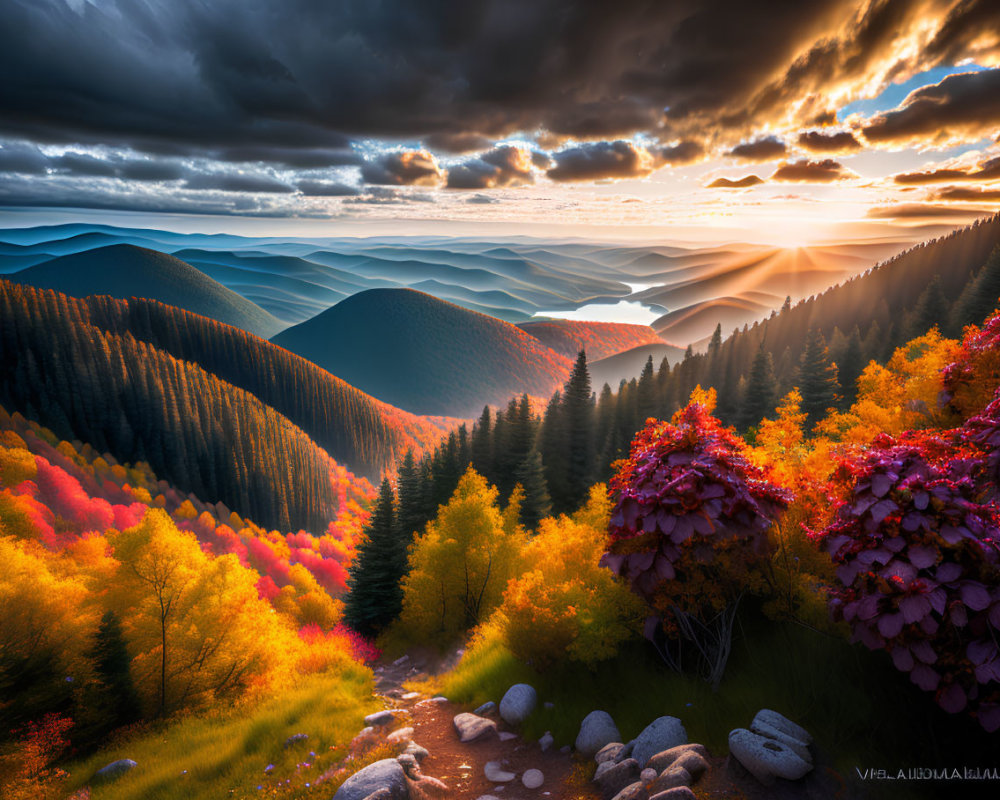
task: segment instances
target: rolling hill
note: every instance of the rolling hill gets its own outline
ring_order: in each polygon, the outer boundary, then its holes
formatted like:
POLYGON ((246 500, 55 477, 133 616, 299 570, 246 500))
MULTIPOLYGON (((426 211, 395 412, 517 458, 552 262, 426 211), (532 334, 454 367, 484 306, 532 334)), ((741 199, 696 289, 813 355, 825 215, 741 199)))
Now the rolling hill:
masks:
POLYGON ((132 297, 152 299, 208 317, 267 338, 287 326, 257 305, 185 262, 168 254, 129 244, 114 244, 54 258, 10 275, 10 280, 44 289, 51 289, 75 297, 106 295, 121 299, 132 297))
POLYGON ((564 380, 570 369, 570 360, 548 348, 516 326, 410 289, 375 289, 353 295, 323 313, 272 338, 273 342, 315 363, 371 395, 413 413, 470 417, 478 414, 484 405, 504 403, 514 394, 548 395, 564 380))
POLYGON ((588 322, 559 319, 543 319, 518 323, 518 327, 537 339, 551 349, 571 359, 575 359, 578 352, 582 349, 586 350, 588 361, 595 361, 643 345, 654 345, 663 344, 663 340, 648 326, 622 323, 588 322))
POLYGON ((639 376, 649 357, 653 358, 654 369, 658 369, 663 358, 667 358, 669 365, 675 365, 684 358, 685 350, 663 342, 659 343, 643 345, 593 361, 589 365, 593 388, 599 391, 606 382, 615 391, 622 380, 630 380, 639 376))
POLYGON ((686 343, 693 343, 711 336, 717 325, 721 324, 724 332, 729 332, 749 322, 762 318, 782 303, 780 298, 758 292, 747 292, 741 295, 715 298, 699 302, 667 313, 653 322, 651 327, 666 339, 686 343))

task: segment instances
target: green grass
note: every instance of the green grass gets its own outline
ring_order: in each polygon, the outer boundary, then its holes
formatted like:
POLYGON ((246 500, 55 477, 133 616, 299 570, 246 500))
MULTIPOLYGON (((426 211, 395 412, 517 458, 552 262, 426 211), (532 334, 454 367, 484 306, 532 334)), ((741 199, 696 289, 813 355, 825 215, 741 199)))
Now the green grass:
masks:
POLYGON ((813 734, 820 759, 835 766, 846 777, 854 776, 854 766, 892 769, 926 766, 994 765, 1000 736, 984 734, 974 721, 963 715, 948 715, 936 707, 931 696, 910 685, 907 676, 895 670, 886 654, 869 652, 861 646, 791 623, 775 623, 749 615, 737 632, 726 675, 717 693, 699 679, 678 675, 663 665, 648 642, 633 642, 622 648, 618 657, 591 670, 571 663, 541 674, 516 660, 496 637, 469 649, 456 669, 437 680, 433 688, 455 701, 477 705, 488 700, 499 701, 506 689, 515 682, 526 682, 537 688, 541 700, 554 702, 554 710, 539 708, 523 727, 528 740, 551 730, 558 744, 573 743, 583 716, 597 708, 612 714, 625 741, 634 737, 657 716, 672 715, 682 719, 691 740, 703 743, 716 755, 728 752, 728 732, 737 727, 747 727, 756 711, 767 706, 802 724, 813 734))
MULTIPOLYGON (((68 791, 86 785, 97 770, 116 759, 132 758, 139 766, 114 784, 93 787, 92 800, 213 800, 220 798, 306 796, 312 793, 304 785, 343 757, 345 744, 363 727, 363 716, 375 709, 370 672, 359 668, 336 674, 317 675, 303 679, 297 687, 270 698, 253 708, 221 710, 177 720, 112 746, 83 761, 69 765, 68 791), (286 750, 283 743, 294 733, 308 733, 308 741, 286 750), (263 771, 269 763, 275 767, 268 775, 263 771)), ((322 796, 332 795, 331 783, 322 790, 322 796)))

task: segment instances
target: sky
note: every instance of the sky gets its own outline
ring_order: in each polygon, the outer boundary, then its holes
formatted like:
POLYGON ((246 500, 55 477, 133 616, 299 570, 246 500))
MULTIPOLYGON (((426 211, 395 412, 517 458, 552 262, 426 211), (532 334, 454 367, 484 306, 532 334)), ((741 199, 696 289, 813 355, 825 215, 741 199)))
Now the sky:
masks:
POLYGON ((994 0, 775 0, 683 0, 671 3, 642 0, 117 0, 0 0, 0 226, 87 220, 188 230, 345 235, 431 233, 759 240, 788 246, 850 235, 875 236, 907 226, 962 223, 1000 207, 1000 4, 994 0))

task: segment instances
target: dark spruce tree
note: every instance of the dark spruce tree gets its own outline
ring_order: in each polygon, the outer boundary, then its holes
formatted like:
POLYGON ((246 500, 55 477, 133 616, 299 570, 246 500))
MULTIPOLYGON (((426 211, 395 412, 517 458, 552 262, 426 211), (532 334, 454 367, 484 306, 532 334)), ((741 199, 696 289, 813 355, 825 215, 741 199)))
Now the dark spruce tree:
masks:
POLYGON ((807 425, 810 430, 823 417, 828 409, 837 405, 839 384, 836 365, 832 361, 824 337, 818 329, 813 328, 808 332, 806 346, 799 367, 798 384, 802 397, 802 411, 808 414, 807 425))
POLYGON ((120 621, 114 611, 107 611, 102 617, 89 655, 93 662, 95 687, 97 696, 94 704, 101 714, 104 733, 137 722, 141 719, 140 700, 130 673, 131 658, 128 653, 120 621))
POLYGON ((940 275, 935 275, 919 297, 910 319, 908 338, 914 338, 924 335, 932 328, 936 326, 941 333, 945 333, 949 316, 949 308, 943 292, 942 283, 940 275))
POLYGON ((585 351, 581 350, 569 379, 565 385, 562 407, 567 448, 566 494, 557 500, 553 495, 553 505, 557 512, 573 511, 584 502, 596 471, 594 465, 594 410, 595 406, 585 351))
POLYGON ((384 478, 381 484, 378 498, 362 540, 349 570, 348 593, 345 599, 344 617, 347 624, 356 631, 367 636, 375 635, 394 620, 401 610, 402 596, 400 581, 406 569, 406 542, 397 535, 393 491, 388 478, 384 478))
POLYGON ((857 397, 857 381, 867 363, 864 356, 864 349, 859 329, 856 325, 847 340, 843 352, 837 360, 838 376, 842 398, 841 406, 848 409, 857 397))
POLYGON ((743 429, 758 425, 760 421, 774 411, 777 398, 777 385, 771 353, 761 343, 754 358, 742 403, 740 424, 743 429))
POLYGON ((949 334, 957 337, 966 325, 980 325, 1000 303, 1000 244, 992 252, 986 263, 976 274, 963 291, 954 307, 949 334))
POLYGON ((397 537, 408 546, 415 534, 421 533, 426 522, 419 468, 414 459, 412 450, 408 450, 397 472, 397 483, 398 505, 395 521, 397 537))
POLYGON ((541 454, 537 449, 532 448, 527 455, 517 473, 517 481, 521 486, 524 493, 520 513, 520 520, 527 530, 533 531, 537 529, 539 521, 551 514, 552 506, 546 482, 541 454))
POLYGON ((539 438, 547 485, 554 506, 567 495, 568 458, 567 433, 563 412, 562 393, 556 390, 546 407, 539 438))
POLYGON ((656 384, 652 355, 650 355, 645 364, 638 381, 637 388, 637 408, 641 424, 644 424, 646 419, 656 416, 658 411, 656 384))

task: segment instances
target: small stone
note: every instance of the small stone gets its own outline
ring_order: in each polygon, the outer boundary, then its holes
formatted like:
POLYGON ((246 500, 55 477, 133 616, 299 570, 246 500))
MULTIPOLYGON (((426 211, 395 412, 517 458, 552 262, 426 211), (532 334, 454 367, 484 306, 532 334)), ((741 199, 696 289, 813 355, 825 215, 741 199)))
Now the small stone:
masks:
POLYGON ((443 797, 448 795, 450 791, 450 787, 445 783, 439 779, 434 777, 421 775, 419 779, 415 782, 412 788, 417 791, 412 792, 414 797, 443 797))
POLYGON ((563 754, 570 754, 572 750, 572 749, 570 745, 565 745, 561 747, 559 752, 563 754))
POLYGON ((477 708, 473 713, 480 715, 484 715, 494 713, 498 705, 493 701, 488 701, 477 708))
POLYGON ((475 741, 497 731, 496 722, 464 711, 453 718, 453 724, 459 736, 461 742, 465 743, 475 741))
POLYGON ((509 688, 503 697, 499 705, 499 712, 502 719, 509 724, 516 725, 524 722, 535 709, 537 702, 537 692, 533 687, 527 684, 515 684, 509 688))
POLYGON ((599 764, 607 761, 611 761, 615 760, 617 756, 624 748, 623 743, 613 742, 607 744, 598 751, 594 758, 595 762, 599 764))
POLYGON ((652 796, 649 800, 696 800, 696 796, 689 787, 677 787, 664 791, 652 796))
POLYGON ((734 729, 729 736, 729 748, 732 756, 764 785, 772 785, 776 776, 790 780, 797 780, 803 777, 812 769, 812 764, 804 760, 784 744, 744 729, 734 729))
POLYGON ((658 776, 658 774, 655 769, 644 768, 640 773, 640 781, 647 785, 653 782, 658 776))
POLYGON ((402 695, 400 699, 404 701, 411 701, 419 699, 422 695, 418 692, 408 692, 402 695))
POLYGON ((430 698, 429 703, 436 704, 441 704, 449 702, 448 698, 440 695, 430 698))
POLYGON ((334 800, 363 800, 378 790, 384 790, 388 793, 382 796, 387 800, 407 800, 409 793, 406 776, 402 765, 395 759, 382 759, 364 768, 347 779, 335 793, 334 800))
POLYGON ((708 751, 703 745, 695 743, 691 743, 677 746, 656 754, 648 760, 646 766, 654 769, 658 772, 662 772, 674 763, 679 758, 687 752, 691 751, 697 753, 707 759, 708 755, 708 751))
POLYGON ((287 738, 284 744, 284 748, 286 749, 305 741, 309 738, 308 734, 302 733, 298 733, 292 735, 287 738))
POLYGON ((403 753, 397 757, 397 761, 402 765, 404 770, 408 776, 412 778, 420 774, 419 766, 415 757, 411 754, 403 753))
POLYGON ((110 763, 96 772, 93 778, 99 782, 108 782, 116 780, 137 767, 138 765, 136 761, 129 759, 120 759, 110 763))
POLYGON ((688 750, 679 757, 670 768, 683 768, 688 772, 693 782, 696 782, 709 768, 709 764, 706 758, 699 753, 693 750, 688 750))
POLYGON ((487 780, 493 783, 506 783, 512 781, 516 778, 516 774, 503 769, 499 761, 489 761, 484 766, 484 774, 487 780))
POLYGON ((399 666, 403 664, 409 660, 409 656, 405 654, 393 662, 393 666, 399 666))
POLYGON ((754 722, 762 722, 776 728, 791 737, 807 745, 812 743, 812 736, 803 728, 777 712, 769 709, 762 709, 754 716, 754 722))
POLYGON ((607 761, 599 765, 594 781, 600 789, 603 797, 607 800, 614 797, 626 787, 640 780, 640 769, 638 763, 633 759, 628 759, 619 763, 607 761))
POLYGON ((614 800, 648 800, 648 793, 646 788, 642 783, 637 781, 624 788, 615 796, 614 800))
POLYGON ((492 795, 483 795, 479 797, 478 796, 477 800, 499 800, 498 798, 492 795))
POLYGON ((653 794, 659 793, 676 787, 689 786, 692 781, 692 775, 683 767, 676 764, 664 771, 654 780, 650 786, 650 793, 653 794))
POLYGON ((554 745, 554 739, 550 731, 546 731, 544 735, 539 739, 539 745, 543 753, 544 752, 554 745))
POLYGON ((411 739, 414 732, 413 727, 403 727, 389 733, 386 737, 387 742, 394 744, 405 742, 411 739))
POLYGON ((664 716, 658 718, 651 723, 636 737, 632 755, 642 767, 655 754, 684 743, 688 741, 686 730, 680 720, 675 717, 664 716))
POLYGON ((504 731, 500 731, 498 734, 499 739, 504 742, 513 740, 517 738, 517 734, 512 732, 504 731))
POLYGON ((577 751, 587 757, 592 757, 608 743, 620 741, 621 737, 611 716, 606 711, 596 710, 587 715, 581 723, 580 729, 575 744, 577 751))
POLYGON ((544 782, 544 775, 539 769, 527 769, 522 776, 522 784, 529 789, 535 789, 540 787, 544 782))
POLYGON ((411 755, 419 762, 422 762, 425 758, 429 756, 429 751, 415 742, 411 741, 407 745, 404 754, 411 755))
POLYGON ((393 711, 387 709, 367 715, 364 719, 366 726, 379 727, 387 725, 391 723, 395 719, 395 715, 393 711))

